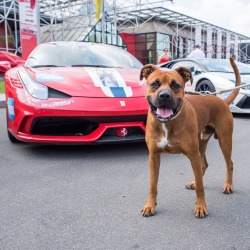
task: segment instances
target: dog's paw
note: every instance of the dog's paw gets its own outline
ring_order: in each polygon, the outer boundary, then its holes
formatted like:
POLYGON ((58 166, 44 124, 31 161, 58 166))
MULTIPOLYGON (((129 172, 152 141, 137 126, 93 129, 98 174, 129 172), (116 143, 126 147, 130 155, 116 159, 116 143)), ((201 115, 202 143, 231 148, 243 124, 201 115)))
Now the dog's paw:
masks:
POLYGON ((141 213, 144 217, 153 216, 156 212, 156 205, 147 205, 147 203, 141 211, 141 213))
POLYGON ((205 205, 201 206, 203 205, 196 205, 195 209, 194 214, 196 218, 203 218, 207 216, 208 215, 206 206, 205 205))
POLYGON ((234 185, 225 183, 223 189, 223 193, 228 194, 233 193, 233 186, 234 185))
POLYGON ((196 186, 195 181, 191 181, 191 182, 186 183, 186 185, 185 185, 187 189, 190 189, 195 190, 196 186))

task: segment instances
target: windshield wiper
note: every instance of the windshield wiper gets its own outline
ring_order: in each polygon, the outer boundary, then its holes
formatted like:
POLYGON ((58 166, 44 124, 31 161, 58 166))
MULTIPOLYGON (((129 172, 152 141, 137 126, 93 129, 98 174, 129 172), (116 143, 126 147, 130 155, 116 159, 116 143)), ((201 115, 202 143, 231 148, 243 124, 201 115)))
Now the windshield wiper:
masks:
POLYGON ((81 64, 73 64, 75 65, 71 65, 71 67, 95 67, 108 68, 112 68, 112 66, 100 65, 95 65, 81 64))
POLYGON ((64 66, 57 65, 51 64, 46 64, 42 65, 35 65, 31 66, 31 68, 35 68, 46 67, 66 67, 64 66))

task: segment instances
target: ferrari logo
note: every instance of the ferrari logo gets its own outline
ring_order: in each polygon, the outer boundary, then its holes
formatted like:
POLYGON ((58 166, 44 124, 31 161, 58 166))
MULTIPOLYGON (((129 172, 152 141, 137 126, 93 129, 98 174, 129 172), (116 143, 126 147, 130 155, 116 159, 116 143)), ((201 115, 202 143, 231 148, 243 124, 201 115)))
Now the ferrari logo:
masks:
POLYGON ((122 128, 121 131, 121 133, 122 137, 126 137, 128 134, 128 132, 126 128, 122 128))
POLYGON ((118 128, 117 131, 117 136, 122 137, 127 137, 129 132, 127 128, 125 127, 121 127, 123 128, 118 128))

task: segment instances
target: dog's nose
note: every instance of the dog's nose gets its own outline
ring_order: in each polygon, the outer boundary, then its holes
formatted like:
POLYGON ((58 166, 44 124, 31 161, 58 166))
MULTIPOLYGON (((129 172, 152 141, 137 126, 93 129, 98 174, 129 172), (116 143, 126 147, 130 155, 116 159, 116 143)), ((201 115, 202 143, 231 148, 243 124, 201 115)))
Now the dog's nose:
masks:
POLYGON ((172 94, 169 92, 164 91, 163 93, 163 91, 159 93, 158 98, 162 100, 171 99, 172 98, 172 94))

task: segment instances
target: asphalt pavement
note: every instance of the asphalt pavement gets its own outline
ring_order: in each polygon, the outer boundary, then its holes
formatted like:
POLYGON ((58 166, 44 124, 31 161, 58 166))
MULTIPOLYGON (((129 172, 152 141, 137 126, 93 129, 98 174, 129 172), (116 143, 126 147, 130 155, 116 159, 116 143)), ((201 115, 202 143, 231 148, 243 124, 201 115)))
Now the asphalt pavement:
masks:
POLYGON ((233 140, 234 182, 235 193, 227 195, 222 193, 226 170, 224 161, 217 141, 212 139, 208 145, 207 156, 209 167, 204 178, 206 200, 209 214, 205 219, 196 219, 193 214, 195 203, 195 192, 184 188, 185 183, 193 179, 192 169, 188 160, 185 156, 164 154, 160 171, 158 205, 156 215, 148 218, 141 217, 140 210, 146 202, 149 181, 148 154, 145 143, 116 145, 80 146, 46 146, 9 142, 6 131, 5 109, 1 108, 0 114, 0 250, 56 250, 72 249, 87 250, 125 250, 130 249, 153 250, 250 250, 250 187, 249 183, 250 175, 250 156, 249 152, 250 144, 250 116, 236 116, 233 140))

